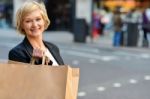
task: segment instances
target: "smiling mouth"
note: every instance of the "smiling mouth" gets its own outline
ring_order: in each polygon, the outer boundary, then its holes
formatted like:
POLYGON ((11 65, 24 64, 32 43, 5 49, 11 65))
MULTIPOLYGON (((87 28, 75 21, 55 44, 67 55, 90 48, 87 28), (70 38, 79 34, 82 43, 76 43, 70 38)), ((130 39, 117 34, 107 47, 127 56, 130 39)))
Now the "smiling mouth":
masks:
POLYGON ((40 28, 35 28, 30 30, 32 31, 35 32, 33 31, 38 31, 39 29, 40 28))
POLYGON ((36 29, 34 30, 30 30, 32 34, 35 34, 39 31, 36 29))

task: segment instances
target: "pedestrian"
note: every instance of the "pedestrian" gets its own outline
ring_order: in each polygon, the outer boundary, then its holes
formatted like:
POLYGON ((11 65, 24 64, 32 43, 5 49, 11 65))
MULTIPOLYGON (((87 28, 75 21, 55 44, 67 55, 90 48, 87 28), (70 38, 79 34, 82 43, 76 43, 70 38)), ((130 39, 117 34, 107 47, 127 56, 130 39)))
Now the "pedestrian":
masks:
POLYGON ((100 32, 100 17, 98 13, 97 12, 93 12, 93 17, 92 30, 92 36, 94 40, 97 40, 99 36, 100 32))
POLYGON ((122 29, 123 23, 122 21, 120 9, 116 8, 114 12, 113 18, 114 32, 113 42, 113 46, 114 46, 118 47, 121 46, 121 38, 122 34, 120 33, 122 33, 122 29))
POLYGON ((142 14, 142 29, 144 33, 143 38, 143 47, 149 47, 150 45, 150 7, 147 7, 142 14))
POLYGON ((60 65, 64 65, 64 63, 59 51, 59 48, 55 45, 54 44, 43 40, 43 34, 44 32, 48 27, 50 23, 50 21, 48 17, 44 3, 40 2, 32 1, 26 1, 18 10, 16 16, 16 27, 17 29, 24 37, 23 41, 19 44, 17 45, 9 51, 9 55, 8 56, 9 60, 21 62, 28 63, 30 63, 33 58, 36 58, 35 64, 38 65, 42 63, 42 58, 46 56, 49 59, 48 64, 48 65, 52 65, 56 66, 60 65))

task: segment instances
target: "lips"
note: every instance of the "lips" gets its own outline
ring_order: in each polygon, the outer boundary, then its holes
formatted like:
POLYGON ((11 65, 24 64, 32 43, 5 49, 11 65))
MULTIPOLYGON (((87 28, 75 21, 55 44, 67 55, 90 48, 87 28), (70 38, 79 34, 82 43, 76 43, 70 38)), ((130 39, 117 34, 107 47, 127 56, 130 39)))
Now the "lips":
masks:
POLYGON ((31 29, 30 30, 30 31, 35 32, 41 29, 39 28, 33 28, 31 29))

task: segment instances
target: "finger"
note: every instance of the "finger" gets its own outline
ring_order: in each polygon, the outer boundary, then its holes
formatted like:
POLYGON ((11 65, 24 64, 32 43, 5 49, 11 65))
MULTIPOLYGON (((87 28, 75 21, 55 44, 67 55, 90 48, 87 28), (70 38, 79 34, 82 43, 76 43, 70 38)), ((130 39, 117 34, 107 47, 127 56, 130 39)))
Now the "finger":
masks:
POLYGON ((34 56, 32 57, 37 57, 41 58, 43 55, 43 51, 40 49, 36 49, 38 48, 34 49, 32 55, 34 56))

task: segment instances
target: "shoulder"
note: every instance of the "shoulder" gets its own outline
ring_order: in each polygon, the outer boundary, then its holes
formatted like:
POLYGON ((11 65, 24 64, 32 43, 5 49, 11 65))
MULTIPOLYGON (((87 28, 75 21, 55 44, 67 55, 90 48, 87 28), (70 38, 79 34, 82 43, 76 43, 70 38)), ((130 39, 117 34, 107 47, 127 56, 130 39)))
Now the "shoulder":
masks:
POLYGON ((10 50, 10 52, 14 51, 12 52, 17 52, 21 50, 24 50, 24 45, 25 44, 21 43, 17 45, 10 50))
POLYGON ((12 58, 10 57, 15 56, 23 54, 25 48, 24 47, 23 43, 21 43, 19 44, 11 49, 10 48, 9 54, 9 58, 12 58))
POLYGON ((23 43, 21 43, 19 44, 10 50, 8 54, 8 59, 10 60, 22 62, 29 63, 30 61, 30 57, 27 53, 27 51, 23 43))

